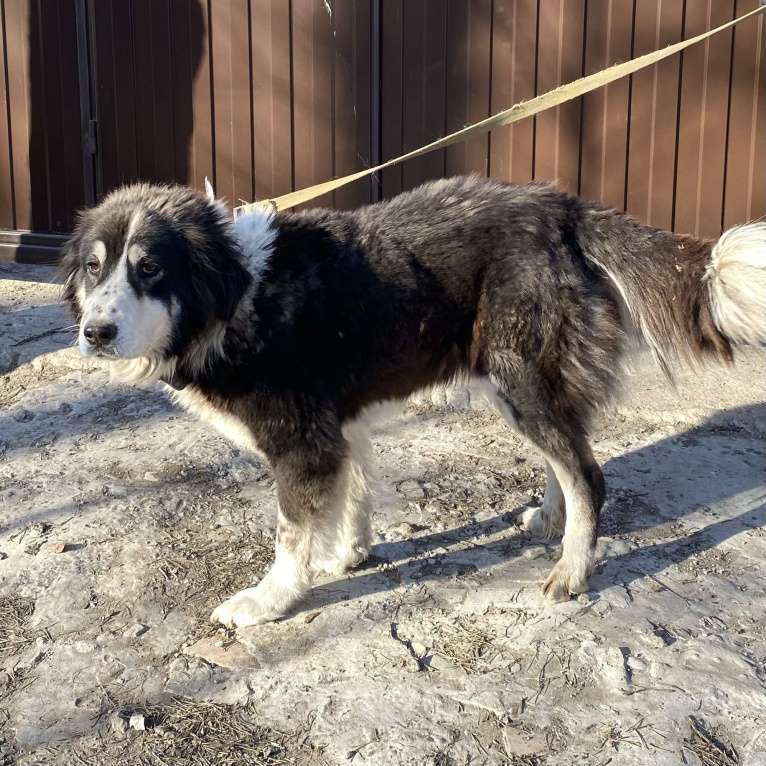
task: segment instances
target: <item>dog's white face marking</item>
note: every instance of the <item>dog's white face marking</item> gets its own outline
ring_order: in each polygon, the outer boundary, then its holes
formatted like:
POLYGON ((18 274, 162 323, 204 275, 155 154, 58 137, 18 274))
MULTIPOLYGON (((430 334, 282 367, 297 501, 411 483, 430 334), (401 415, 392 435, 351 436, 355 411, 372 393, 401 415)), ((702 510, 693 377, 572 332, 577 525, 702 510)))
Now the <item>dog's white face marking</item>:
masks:
MULTIPOLYGON (((172 308, 165 303, 149 296, 139 294, 129 278, 129 270, 134 269, 144 253, 140 246, 131 242, 140 221, 140 214, 135 214, 131 220, 120 259, 110 273, 87 294, 84 285, 77 291, 82 311, 79 338, 79 349, 84 356, 104 356, 122 359, 159 356, 167 346, 172 330, 173 321, 172 308), (94 345, 88 340, 87 333, 95 328, 106 325, 113 326, 116 331, 113 339, 101 345, 94 345)), ((107 251, 105 243, 99 240, 94 243, 92 255, 103 270, 106 261, 107 251)))
POLYGON ((92 252, 102 267, 106 259, 107 252, 105 243, 100 240, 96 240, 93 245, 92 252))

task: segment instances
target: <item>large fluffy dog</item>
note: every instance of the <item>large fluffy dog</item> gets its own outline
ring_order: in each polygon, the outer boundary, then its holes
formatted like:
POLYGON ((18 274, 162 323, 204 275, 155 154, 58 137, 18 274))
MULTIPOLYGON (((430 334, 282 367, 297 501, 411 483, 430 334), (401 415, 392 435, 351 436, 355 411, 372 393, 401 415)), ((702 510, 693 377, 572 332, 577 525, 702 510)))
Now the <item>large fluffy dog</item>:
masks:
POLYGON ((466 376, 482 379, 505 419, 544 454, 548 480, 543 506, 524 513, 525 526, 549 534, 563 530, 562 554, 543 587, 555 601, 586 590, 605 487, 586 438, 592 415, 613 394, 629 336, 642 338, 668 373, 676 361, 732 360, 732 344, 766 342, 766 223, 733 228, 713 244, 643 226, 628 217, 538 185, 515 186, 473 177, 433 182, 388 201, 350 212, 255 213, 231 222, 221 204, 187 188, 140 185, 120 189, 82 215, 64 258, 66 298, 80 323, 79 345, 83 355, 108 357, 121 380, 163 380, 181 405, 194 411, 240 445, 266 455, 276 477, 279 509, 275 563, 258 585, 235 595, 215 610, 211 619, 240 627, 278 618, 306 592, 316 571, 341 572, 365 559, 370 545, 366 420, 374 404, 403 399, 420 388, 466 376))

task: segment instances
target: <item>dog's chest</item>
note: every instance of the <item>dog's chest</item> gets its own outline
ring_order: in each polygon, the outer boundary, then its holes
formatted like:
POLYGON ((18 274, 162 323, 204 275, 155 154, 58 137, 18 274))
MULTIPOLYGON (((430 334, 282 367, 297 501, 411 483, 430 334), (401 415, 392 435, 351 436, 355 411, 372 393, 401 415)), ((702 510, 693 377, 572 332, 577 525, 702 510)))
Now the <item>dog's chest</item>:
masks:
POLYGON ((242 420, 216 406, 202 393, 195 386, 191 385, 181 390, 174 390, 172 394, 174 401, 206 423, 214 427, 219 433, 239 447, 253 452, 260 453, 259 449, 252 432, 242 420))

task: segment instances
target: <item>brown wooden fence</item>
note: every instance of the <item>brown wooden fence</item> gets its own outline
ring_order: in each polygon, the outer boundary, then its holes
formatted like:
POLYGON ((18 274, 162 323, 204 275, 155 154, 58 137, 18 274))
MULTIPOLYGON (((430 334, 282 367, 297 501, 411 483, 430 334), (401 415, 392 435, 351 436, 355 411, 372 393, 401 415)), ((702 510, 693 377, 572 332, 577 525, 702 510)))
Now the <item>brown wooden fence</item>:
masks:
MULTIPOLYGON (((282 193, 384 160, 571 79, 698 33, 755 7, 758 0, 0 0, 2 22, 0 94, 0 258, 55 254, 53 233, 70 231, 74 211, 122 183, 138 179, 178 181, 201 187, 206 174, 214 180, 217 192, 233 202, 282 193)), ((766 56, 762 16, 647 70, 529 120, 385 171, 380 178, 360 181, 317 202, 346 207, 372 201, 438 176, 475 171, 511 181, 553 180, 563 188, 629 211, 650 224, 711 236, 732 223, 766 215, 766 56)))

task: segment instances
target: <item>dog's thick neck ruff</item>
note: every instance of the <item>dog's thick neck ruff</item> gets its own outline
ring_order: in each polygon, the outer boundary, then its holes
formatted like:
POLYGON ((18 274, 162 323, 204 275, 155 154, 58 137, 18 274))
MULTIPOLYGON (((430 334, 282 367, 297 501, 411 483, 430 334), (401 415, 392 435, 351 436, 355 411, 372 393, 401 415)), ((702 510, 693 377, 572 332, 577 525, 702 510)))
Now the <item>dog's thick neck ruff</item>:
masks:
POLYGON ((192 378, 191 378, 174 368, 172 372, 165 373, 160 376, 159 380, 164 383, 172 389, 176 391, 182 391, 192 382, 192 378))
POLYGON ((224 322, 218 322, 214 328, 206 331, 195 342, 194 352, 186 357, 172 359, 162 367, 166 370, 158 378, 175 391, 181 391, 191 384, 215 363, 225 361, 226 334, 230 329, 234 330, 248 321, 247 312, 264 276, 268 270, 277 231, 274 225, 274 211, 265 209, 233 219, 232 232, 244 265, 252 280, 248 288, 242 295, 232 313, 232 317, 224 322))

